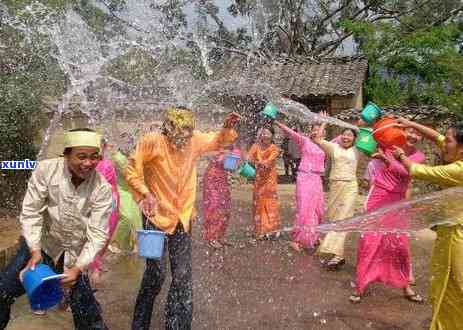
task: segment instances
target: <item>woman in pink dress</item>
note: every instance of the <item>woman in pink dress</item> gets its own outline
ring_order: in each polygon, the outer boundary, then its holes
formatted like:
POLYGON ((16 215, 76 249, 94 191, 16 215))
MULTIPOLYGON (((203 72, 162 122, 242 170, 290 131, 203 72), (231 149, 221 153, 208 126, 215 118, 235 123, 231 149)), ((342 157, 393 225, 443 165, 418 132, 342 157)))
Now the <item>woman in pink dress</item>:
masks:
MULTIPOLYGON (((352 302, 360 302, 362 295, 370 283, 381 282, 389 286, 403 289, 405 298, 414 302, 423 302, 422 297, 413 291, 410 285, 411 281, 411 264, 409 238, 406 234, 373 232, 375 233, 365 233, 360 239, 357 254, 356 279, 356 292, 349 297, 352 302)), ((366 207, 368 212, 405 199, 410 185, 410 176, 404 166, 387 151, 385 155, 381 152, 380 156, 384 162, 383 166, 378 166, 373 180, 373 186, 368 196, 366 207)), ((406 151, 409 158, 415 162, 420 163, 425 160, 425 155, 414 147, 421 137, 414 129, 406 129, 407 138, 406 151)), ((380 219, 379 225, 394 228, 406 228, 407 220, 397 214, 389 214, 380 219)))
POLYGON ((296 187, 296 212, 294 229, 292 233, 292 241, 291 245, 296 251, 300 251, 304 248, 307 249, 314 248, 319 242, 319 233, 313 230, 312 226, 316 226, 320 224, 322 220, 324 212, 324 198, 323 187, 321 177, 324 171, 325 155, 324 151, 316 144, 311 140, 320 133, 320 125, 313 125, 311 129, 309 137, 304 136, 292 130, 288 127, 281 123, 276 121, 276 125, 286 133, 289 137, 298 147, 301 153, 301 161, 297 172, 296 187))
POLYGON ((90 278, 95 286, 99 283, 101 275, 103 262, 102 258, 117 227, 119 216, 119 195, 117 187, 117 173, 112 161, 104 158, 105 152, 107 148, 107 141, 103 139, 102 144, 102 160, 97 164, 96 171, 100 173, 107 181, 111 185, 112 189, 113 201, 113 206, 111 215, 109 219, 109 237, 108 241, 106 245, 103 249, 96 257, 89 267, 91 274, 90 278))
POLYGON ((217 249, 222 248, 224 244, 224 238, 227 226, 230 218, 231 204, 231 194, 228 180, 229 174, 224 168, 225 151, 230 148, 225 148, 213 157, 205 171, 203 178, 203 188, 202 213, 204 221, 203 234, 204 239, 209 242, 210 246, 217 249))

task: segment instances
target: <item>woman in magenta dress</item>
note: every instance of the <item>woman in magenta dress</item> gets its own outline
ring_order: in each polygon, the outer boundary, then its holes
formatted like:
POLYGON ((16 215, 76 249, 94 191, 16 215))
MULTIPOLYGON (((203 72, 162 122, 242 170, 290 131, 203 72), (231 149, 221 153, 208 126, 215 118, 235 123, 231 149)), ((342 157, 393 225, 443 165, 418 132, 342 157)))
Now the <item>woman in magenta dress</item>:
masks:
POLYGON ((107 148, 107 142, 103 138, 102 145, 102 160, 97 164, 96 171, 100 173, 107 181, 111 185, 112 189, 113 201, 113 206, 111 215, 109 219, 109 237, 108 241, 106 245, 103 249, 96 257, 89 267, 91 272, 91 279, 93 284, 96 285, 100 282, 101 273, 103 269, 103 256, 115 231, 117 227, 119 216, 119 208, 120 200, 119 195, 117 187, 117 173, 115 168, 111 160, 105 158, 105 152, 107 148))
POLYGON ((319 242, 319 233, 313 230, 312 226, 316 226, 320 224, 322 220, 324 212, 324 198, 323 187, 321 177, 324 171, 325 155, 324 151, 316 144, 311 140, 320 133, 320 125, 313 125, 310 132, 310 136, 308 137, 294 131, 280 122, 276 122, 276 125, 285 132, 294 143, 298 146, 301 153, 301 160, 297 174, 296 185, 296 212, 294 229, 292 233, 292 241, 291 246, 297 251, 301 251, 302 248, 309 249, 315 247, 319 242))
POLYGON ((230 217, 231 205, 231 194, 228 180, 229 174, 224 168, 224 160, 226 151, 231 148, 228 147, 216 154, 211 160, 205 171, 203 178, 203 188, 202 213, 204 221, 203 234, 204 239, 209 242, 210 246, 218 249, 223 247, 224 243, 224 238, 230 217))
MULTIPOLYGON (((414 292, 411 287, 411 264, 409 238, 406 234, 373 232, 363 234, 359 241, 357 256, 356 277, 356 292, 349 297, 352 302, 359 302, 364 292, 370 283, 381 282, 389 286, 403 289, 405 298, 414 302, 423 302, 422 297, 414 292)), ((410 185, 410 176, 404 166, 392 156, 388 150, 379 156, 384 160, 383 166, 378 166, 373 181, 373 186, 368 196, 366 207, 368 212, 405 199, 410 185)), ((425 155, 414 147, 421 137, 414 129, 406 129, 407 143, 404 149, 410 159, 419 164, 425 160, 425 155)), ((406 219, 397 214, 389 214, 379 220, 381 225, 393 228, 405 228, 407 223, 406 219)))

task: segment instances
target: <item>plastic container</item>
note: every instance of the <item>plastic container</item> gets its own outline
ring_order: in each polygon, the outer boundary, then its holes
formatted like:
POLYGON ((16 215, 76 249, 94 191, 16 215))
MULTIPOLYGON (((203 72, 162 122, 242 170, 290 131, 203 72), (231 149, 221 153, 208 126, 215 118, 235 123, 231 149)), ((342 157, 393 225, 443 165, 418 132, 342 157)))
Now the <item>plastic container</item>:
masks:
POLYGON ((225 170, 234 171, 238 168, 239 160, 241 159, 240 155, 234 152, 230 152, 225 156, 224 163, 224 168, 225 170))
POLYGON ((374 130, 372 133, 374 138, 381 147, 386 148, 391 148, 392 146, 403 147, 406 143, 406 136, 404 131, 400 128, 395 126, 396 120, 390 117, 386 117, 376 122, 374 126, 373 125, 374 130))
POLYGON ((367 104, 362 111, 360 117, 361 115, 362 120, 366 122, 368 125, 372 125, 383 116, 384 112, 383 113, 382 109, 372 102, 368 102, 367 104))
POLYGON ((163 255, 164 249, 165 233, 161 231, 149 230, 137 230, 139 252, 139 256, 150 259, 160 259, 163 255))
POLYGON ((254 178, 256 175, 256 171, 254 167, 248 162, 244 162, 240 167, 240 171, 239 174, 244 177, 247 178, 254 178))
POLYGON ((377 143, 372 134, 372 129, 368 128, 360 128, 358 134, 357 138, 355 142, 355 146, 362 152, 369 156, 370 156, 375 153, 377 145, 377 143))
POLYGON ((33 310, 46 310, 60 303, 63 297, 63 290, 61 286, 61 279, 65 276, 62 274, 57 274, 47 265, 42 263, 36 265, 34 270, 30 269, 24 272, 21 279, 33 310))
POLYGON ((262 112, 263 115, 272 119, 276 119, 278 114, 278 109, 272 102, 268 102, 264 108, 264 109, 262 112))

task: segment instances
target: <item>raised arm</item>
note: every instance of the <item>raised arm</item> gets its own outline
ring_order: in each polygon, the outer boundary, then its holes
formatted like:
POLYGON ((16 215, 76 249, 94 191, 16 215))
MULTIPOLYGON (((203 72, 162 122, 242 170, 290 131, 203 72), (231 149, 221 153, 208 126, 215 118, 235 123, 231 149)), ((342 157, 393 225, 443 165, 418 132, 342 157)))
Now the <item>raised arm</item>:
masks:
POLYGON ((211 133, 202 133, 198 131, 194 133, 194 138, 199 147, 199 154, 201 155, 213 151, 217 151, 222 146, 227 144, 231 144, 235 142, 238 136, 237 132, 234 128, 241 118, 239 114, 233 112, 228 114, 224 122, 224 126, 219 132, 211 133))
POLYGON ((405 166, 412 177, 418 179, 448 186, 452 186, 461 185, 463 182, 463 162, 456 162, 448 165, 432 166, 425 165, 416 163, 406 156, 402 149, 396 147, 394 151, 394 156, 405 166))
POLYGON ((303 145, 304 139, 304 137, 300 134, 290 128, 282 123, 278 121, 274 121, 275 124, 292 140, 296 143, 299 147, 303 145))
MULTIPOLYGON (((337 144, 332 142, 329 142, 324 139, 327 124, 326 122, 322 122, 320 126, 319 131, 315 138, 314 137, 313 142, 319 146, 327 155, 333 155, 335 149, 337 144)), ((326 112, 320 112, 321 117, 325 117, 327 116, 326 112)))
POLYGON ((436 143, 436 144, 440 144, 441 134, 435 130, 431 128, 417 123, 404 118, 398 118, 397 121, 401 126, 406 127, 414 128, 415 129, 419 132, 426 138, 436 143))

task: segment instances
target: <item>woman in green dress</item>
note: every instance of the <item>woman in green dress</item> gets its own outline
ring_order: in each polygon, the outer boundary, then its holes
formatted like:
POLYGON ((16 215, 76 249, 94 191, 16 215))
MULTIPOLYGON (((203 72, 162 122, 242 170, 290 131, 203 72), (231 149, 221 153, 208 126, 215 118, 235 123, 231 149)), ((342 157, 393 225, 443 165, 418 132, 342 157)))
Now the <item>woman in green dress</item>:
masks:
POLYGON ((118 226, 114 235, 111 247, 110 248, 112 252, 123 252, 127 253, 136 252, 136 231, 142 228, 142 221, 141 212, 130 191, 124 176, 124 172, 128 164, 127 156, 129 155, 130 151, 134 144, 134 135, 124 132, 120 135, 121 141, 117 150, 111 154, 111 158, 115 166, 117 174, 117 184, 120 197, 119 220, 118 226))

